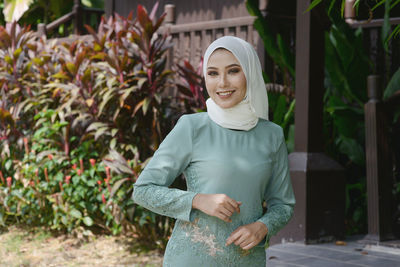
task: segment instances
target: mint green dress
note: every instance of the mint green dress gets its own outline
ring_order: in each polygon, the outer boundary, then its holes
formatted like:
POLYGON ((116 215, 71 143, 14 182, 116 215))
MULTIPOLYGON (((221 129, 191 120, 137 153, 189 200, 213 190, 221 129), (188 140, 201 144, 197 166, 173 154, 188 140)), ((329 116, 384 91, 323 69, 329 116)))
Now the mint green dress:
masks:
POLYGON ((210 119, 206 112, 182 116, 175 127, 164 140, 137 180, 134 186, 133 199, 136 203, 157 213, 177 219, 165 252, 163 266, 168 267, 225 267, 229 266, 264 267, 266 263, 265 247, 267 246, 269 238, 285 225, 292 216, 295 201, 289 175, 287 152, 282 128, 272 122, 260 119, 255 127, 248 131, 233 130, 221 127, 210 119), (242 202, 240 214, 234 212, 229 223, 192 208, 192 201, 196 193, 215 194, 225 194, 234 199, 242 202), (262 221, 269 230, 266 239, 257 246, 247 251, 234 244, 225 247, 226 240, 237 227, 256 221, 262 221), (187 191, 169 188, 172 183, 182 172, 186 177, 187 191), (267 212, 263 214, 263 200, 267 202, 267 212))

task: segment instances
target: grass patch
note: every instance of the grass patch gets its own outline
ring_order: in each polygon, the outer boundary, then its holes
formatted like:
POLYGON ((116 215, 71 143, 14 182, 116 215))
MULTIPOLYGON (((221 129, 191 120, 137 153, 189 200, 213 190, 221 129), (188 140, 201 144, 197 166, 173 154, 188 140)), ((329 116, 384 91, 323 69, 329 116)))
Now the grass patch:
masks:
POLYGON ((116 236, 94 235, 87 239, 80 238, 54 233, 42 228, 25 228, 11 227, 6 231, 0 232, 0 266, 14 267, 53 266, 113 266, 148 267, 160 267, 162 264, 162 256, 159 251, 149 251, 139 245, 140 242, 132 237, 126 236, 116 236))

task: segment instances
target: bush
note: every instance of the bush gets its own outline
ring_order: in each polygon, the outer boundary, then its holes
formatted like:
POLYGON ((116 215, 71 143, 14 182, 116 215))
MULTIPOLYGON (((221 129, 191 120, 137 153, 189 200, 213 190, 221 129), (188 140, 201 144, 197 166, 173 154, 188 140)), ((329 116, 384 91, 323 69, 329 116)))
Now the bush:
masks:
MULTIPOLYGON (((34 225, 46 225, 53 229, 71 232, 84 226, 93 229, 101 229, 116 234, 126 230, 134 230, 138 236, 152 241, 162 239, 158 244, 163 246, 172 229, 171 219, 158 216, 133 204, 130 198, 133 183, 142 169, 143 164, 153 153, 180 113, 193 112, 185 103, 205 100, 196 95, 173 98, 166 95, 165 89, 176 86, 173 71, 166 69, 166 51, 171 45, 168 36, 158 33, 164 17, 156 19, 145 10, 142 6, 138 6, 136 19, 117 16, 108 20, 103 19, 97 31, 86 26, 95 41, 87 43, 79 40, 61 44, 36 37, 29 27, 21 28, 15 23, 0 28, 0 147, 1 151, 0 174, 0 225, 5 226, 18 222, 34 225)), ((183 74, 183 79, 190 80, 189 74, 183 74)))

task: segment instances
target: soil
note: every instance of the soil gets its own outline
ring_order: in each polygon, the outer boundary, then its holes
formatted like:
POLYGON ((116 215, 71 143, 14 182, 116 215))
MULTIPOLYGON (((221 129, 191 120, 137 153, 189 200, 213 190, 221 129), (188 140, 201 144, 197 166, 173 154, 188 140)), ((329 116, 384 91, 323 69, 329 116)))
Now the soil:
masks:
POLYGON ((119 236, 95 235, 86 233, 73 236, 69 235, 56 235, 42 229, 25 229, 17 227, 10 227, 5 231, 0 231, 0 266, 9 267, 20 266, 18 267, 43 266, 77 266, 81 267, 92 266, 97 266, 106 267, 110 266, 151 267, 158 267, 162 265, 162 254, 158 251, 149 251, 144 247, 140 246, 138 242, 133 237, 119 236))

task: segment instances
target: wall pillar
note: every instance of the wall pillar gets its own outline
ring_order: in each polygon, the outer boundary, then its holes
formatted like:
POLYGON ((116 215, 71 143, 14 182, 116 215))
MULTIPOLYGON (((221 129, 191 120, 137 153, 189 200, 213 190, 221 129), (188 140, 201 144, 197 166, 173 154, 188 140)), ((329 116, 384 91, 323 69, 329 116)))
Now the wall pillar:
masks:
POLYGON ((368 210, 368 234, 364 240, 369 241, 376 242, 394 239, 393 230, 393 215, 394 209, 393 205, 394 201, 392 192, 393 184, 392 162, 388 131, 389 127, 388 115, 385 110, 384 102, 382 100, 382 90, 380 82, 380 77, 376 75, 370 75, 368 78, 368 93, 369 101, 364 105, 365 115, 366 143, 367 190, 368 210))
POLYGON ((323 5, 319 5, 308 12, 306 11, 312 0, 298 0, 297 4, 296 27, 296 82, 295 139, 295 151, 289 155, 291 177, 297 203, 295 207, 294 217, 289 223, 271 242, 278 243, 284 241, 300 241, 307 244, 342 239, 344 235, 345 191, 345 175, 344 170, 340 165, 323 153, 323 105, 324 81, 325 30, 329 27, 323 5))

